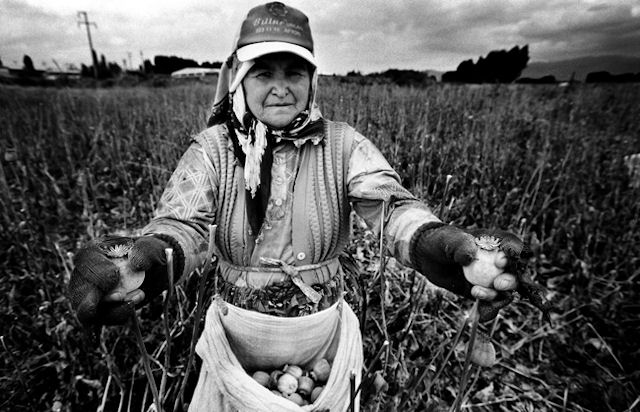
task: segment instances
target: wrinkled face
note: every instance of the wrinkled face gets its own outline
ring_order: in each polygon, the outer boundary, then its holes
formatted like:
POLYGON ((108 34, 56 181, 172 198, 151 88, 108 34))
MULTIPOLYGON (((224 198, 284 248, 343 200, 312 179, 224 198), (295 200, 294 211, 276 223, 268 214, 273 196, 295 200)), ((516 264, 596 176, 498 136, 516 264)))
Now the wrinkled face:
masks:
POLYGON ((309 100, 311 79, 309 65, 305 60, 293 54, 287 53, 275 53, 258 58, 253 66, 244 78, 243 84, 247 106, 253 115, 259 120, 272 128, 279 129, 286 127, 300 113, 307 108, 309 100))

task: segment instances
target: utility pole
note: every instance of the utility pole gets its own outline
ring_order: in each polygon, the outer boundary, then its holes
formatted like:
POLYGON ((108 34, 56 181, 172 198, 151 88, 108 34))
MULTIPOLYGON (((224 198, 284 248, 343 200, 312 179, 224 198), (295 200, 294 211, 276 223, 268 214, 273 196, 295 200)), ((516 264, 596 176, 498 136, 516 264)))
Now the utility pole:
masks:
POLYGON ((52 60, 58 70, 58 72, 62 73, 63 71, 55 59, 52 58, 52 60))
POLYGON ((94 78, 98 79, 97 56, 93 47, 92 42, 90 30, 90 26, 92 25, 97 28, 97 24, 93 22, 89 22, 87 12, 85 11, 78 11, 77 17, 84 20, 77 21, 78 26, 85 25, 86 27, 89 44, 92 58, 94 78))

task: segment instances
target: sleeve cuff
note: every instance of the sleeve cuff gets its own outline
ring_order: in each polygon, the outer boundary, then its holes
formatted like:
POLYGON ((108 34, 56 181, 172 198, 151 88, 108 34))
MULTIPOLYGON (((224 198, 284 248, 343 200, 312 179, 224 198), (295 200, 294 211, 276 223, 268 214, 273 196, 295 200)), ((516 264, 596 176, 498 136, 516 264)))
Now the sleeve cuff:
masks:
POLYGON ((155 233, 151 235, 169 244, 173 251, 173 264, 174 274, 177 275, 175 281, 182 275, 184 268, 185 258, 184 253, 182 249, 177 240, 172 237, 168 235, 155 233))
POLYGON ((445 223, 438 221, 433 221, 424 224, 417 229, 414 233, 410 241, 409 249, 410 257, 410 261, 412 266, 417 269, 419 266, 416 255, 417 248, 417 244, 420 239, 424 233, 429 231, 446 225, 445 223))

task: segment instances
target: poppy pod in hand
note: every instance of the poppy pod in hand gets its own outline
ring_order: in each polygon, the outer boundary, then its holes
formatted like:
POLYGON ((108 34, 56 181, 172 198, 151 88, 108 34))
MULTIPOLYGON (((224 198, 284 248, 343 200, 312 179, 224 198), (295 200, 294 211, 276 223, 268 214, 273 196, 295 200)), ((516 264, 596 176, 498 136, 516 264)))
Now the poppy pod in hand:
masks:
POLYGON ((131 267, 128 255, 133 247, 133 241, 129 239, 122 243, 113 245, 105 248, 106 256, 118 267, 120 279, 118 284, 115 289, 110 292, 112 294, 118 292, 124 295, 140 287, 144 280, 145 276, 145 271, 133 271, 131 267))

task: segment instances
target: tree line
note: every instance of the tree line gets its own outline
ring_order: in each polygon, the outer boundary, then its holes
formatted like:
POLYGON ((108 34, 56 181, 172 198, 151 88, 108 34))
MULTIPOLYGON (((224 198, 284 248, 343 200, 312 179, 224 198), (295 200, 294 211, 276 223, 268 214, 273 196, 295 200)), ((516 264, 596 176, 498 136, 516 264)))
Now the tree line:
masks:
MULTIPOLYGON (((135 70, 129 70, 129 72, 136 72, 140 74, 158 74, 165 75, 184 68, 194 67, 209 68, 221 68, 222 62, 215 61, 199 63, 192 59, 187 59, 175 56, 170 56, 158 55, 153 58, 153 62, 147 59, 135 70)), ((102 79, 116 78, 127 71, 120 65, 116 62, 108 61, 103 53, 98 58, 94 49, 92 59, 96 63, 96 67, 92 64, 81 64, 80 69, 80 75, 83 77, 95 77, 102 79)), ((23 63, 20 74, 29 77, 36 77, 42 75, 44 71, 35 69, 32 58, 28 55, 23 55, 23 63)), ((0 59, 0 67, 3 67, 2 61, 0 59)))
MULTIPOLYGON (((529 49, 527 45, 521 47, 516 45, 509 50, 495 50, 490 52, 485 56, 480 56, 476 62, 470 59, 465 60, 459 64, 455 71, 449 71, 442 74, 441 81, 447 83, 510 83, 551 84, 558 82, 552 74, 535 79, 520 77, 529 60, 529 49)), ((368 74, 364 75, 357 71, 349 71, 342 81, 365 83, 390 83, 405 86, 425 86, 436 82, 436 77, 428 71, 390 69, 383 72, 368 74)), ((217 69, 221 67, 222 62, 216 61, 199 63, 192 59, 175 56, 155 55, 153 61, 146 59, 138 69, 127 71, 141 75, 167 75, 184 68, 196 67, 217 69)), ((117 78, 126 71, 117 62, 109 62, 103 53, 98 60, 96 53, 92 50, 95 66, 82 64, 80 71, 81 77, 96 77, 100 79, 117 78)), ((629 73, 614 75, 607 72, 592 72, 587 75, 584 83, 617 83, 640 82, 640 73, 629 73)), ((22 76, 36 76, 42 73, 35 69, 31 57, 25 54, 23 61, 22 76)), ((2 63, 0 59, 0 68, 2 63)))

